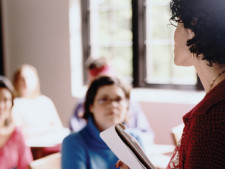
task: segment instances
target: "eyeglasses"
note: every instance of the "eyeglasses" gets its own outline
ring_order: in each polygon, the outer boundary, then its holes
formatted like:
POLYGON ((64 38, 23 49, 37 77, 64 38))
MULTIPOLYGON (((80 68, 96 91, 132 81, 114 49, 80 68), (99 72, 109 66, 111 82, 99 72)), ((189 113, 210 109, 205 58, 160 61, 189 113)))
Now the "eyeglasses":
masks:
POLYGON ((101 105, 107 105, 113 102, 115 102, 120 105, 128 101, 127 100, 127 99, 119 97, 115 98, 104 97, 97 100, 97 102, 101 105))

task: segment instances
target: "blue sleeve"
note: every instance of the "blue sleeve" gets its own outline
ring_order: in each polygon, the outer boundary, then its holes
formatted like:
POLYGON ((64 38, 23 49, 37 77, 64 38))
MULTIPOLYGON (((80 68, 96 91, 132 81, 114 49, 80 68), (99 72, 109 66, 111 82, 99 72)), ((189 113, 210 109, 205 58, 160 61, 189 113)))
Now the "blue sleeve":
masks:
POLYGON ((70 135, 63 140, 61 154, 62 152, 62 161, 61 163, 62 169, 87 169, 87 154, 86 154, 84 146, 83 146, 81 138, 73 137, 73 135, 70 135))

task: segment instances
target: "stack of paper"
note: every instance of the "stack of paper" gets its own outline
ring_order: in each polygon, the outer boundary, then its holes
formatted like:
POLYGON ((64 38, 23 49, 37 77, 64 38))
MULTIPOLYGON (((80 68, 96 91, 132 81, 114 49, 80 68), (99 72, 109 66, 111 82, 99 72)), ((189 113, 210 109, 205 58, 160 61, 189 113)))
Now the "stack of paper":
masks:
POLYGON ((117 157, 127 165, 131 169, 155 169, 155 168, 149 160, 143 151, 138 143, 135 138, 134 138, 125 131, 125 127, 123 124, 119 123, 120 124, 115 125, 100 133, 100 136, 104 141, 117 157))

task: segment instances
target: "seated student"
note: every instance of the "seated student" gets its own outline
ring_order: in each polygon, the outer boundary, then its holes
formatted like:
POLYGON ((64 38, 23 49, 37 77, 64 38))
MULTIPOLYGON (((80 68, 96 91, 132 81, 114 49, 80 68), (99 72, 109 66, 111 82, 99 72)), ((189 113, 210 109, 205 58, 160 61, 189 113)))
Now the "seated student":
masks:
MULTIPOLYGON (((27 145, 32 146, 37 141, 43 144, 52 144, 52 147, 47 147, 43 148, 43 156, 60 151, 61 142, 65 136, 69 134, 69 131, 66 131, 61 122, 54 104, 51 99, 46 96, 41 94, 40 89, 40 85, 38 73, 35 67, 28 64, 24 64, 17 70, 14 75, 13 82, 15 90, 15 94, 16 98, 14 100, 15 104, 13 110, 13 114, 16 124, 22 128, 23 133, 25 136, 27 145)), ((33 153, 35 159, 39 158, 33 153)))
POLYGON ((54 104, 51 99, 46 96, 41 94, 40 90, 40 86, 38 74, 36 68, 31 65, 25 64, 20 67, 14 74, 13 82, 15 90, 15 95, 16 97, 14 101, 15 105, 13 110, 13 114, 17 124, 21 126, 23 131, 26 138, 32 137, 33 135, 38 136, 36 135, 41 135, 47 131, 63 127, 54 104))
MULTIPOLYGON (((85 99, 84 107, 85 111, 83 117, 87 121, 87 125, 83 129, 78 132, 72 133, 64 139, 61 152, 62 154, 62 169, 111 169, 115 168, 115 164, 118 159, 99 136, 100 132, 118 123, 123 122, 126 124, 127 120, 127 112, 129 104, 130 90, 119 79, 112 77, 102 76, 93 81, 87 91, 85 99)), ((135 129, 132 129, 130 134, 132 134, 137 140, 141 141, 138 135, 139 130, 136 133, 135 129)))
POLYGON ((11 112, 13 105, 13 88, 11 83, 6 77, 0 76, 0 168, 3 169, 28 169, 28 165, 32 160, 32 155, 30 149, 25 145, 25 141, 23 135, 21 131, 18 127, 16 127, 12 119, 12 112, 11 112))
MULTIPOLYGON (((150 144, 154 143, 154 133, 149 124, 145 115, 143 111, 138 103, 130 99, 128 115, 129 117, 129 121, 127 125, 129 127, 139 129, 142 133, 142 137, 143 137, 146 144, 150 144)), ((107 59, 103 57, 97 58, 92 58, 90 57, 87 61, 86 66, 88 74, 88 78, 90 83, 97 77, 106 75, 109 76, 114 76, 114 72, 107 59)), ((86 124, 86 122, 82 117, 84 113, 83 106, 84 101, 83 99, 79 101, 75 108, 74 112, 70 120, 70 126, 71 130, 76 132, 83 128, 86 124)))

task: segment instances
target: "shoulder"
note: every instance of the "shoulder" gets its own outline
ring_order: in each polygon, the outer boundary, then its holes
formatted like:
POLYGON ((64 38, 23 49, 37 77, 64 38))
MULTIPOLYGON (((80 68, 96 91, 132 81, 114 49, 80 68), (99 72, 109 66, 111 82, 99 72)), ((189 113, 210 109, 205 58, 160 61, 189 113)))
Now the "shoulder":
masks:
POLYGON ((204 112, 206 113, 201 114, 201 112, 193 115, 192 118, 190 125, 190 132, 193 134, 190 134, 194 137, 200 138, 201 137, 208 137, 210 136, 215 137, 217 135, 225 135, 225 124, 224 126, 225 120, 225 100, 223 100, 210 105, 209 108, 204 112))
POLYGON ((15 127, 15 128, 12 134, 11 140, 15 141, 16 144, 24 144, 25 140, 21 130, 19 127, 15 127))
POLYGON ((13 102, 14 100, 14 106, 12 107, 22 107, 26 105, 27 104, 29 104, 29 99, 21 98, 14 98, 13 102))
POLYGON ((80 132, 76 133, 72 133, 66 137, 64 139, 62 145, 61 154, 62 152, 63 159, 65 159, 65 157, 72 158, 77 158, 77 160, 81 158, 81 159, 85 157, 87 153, 87 147, 84 142, 82 136, 80 132))
POLYGON ((79 138, 79 134, 80 136, 79 132, 75 133, 71 133, 67 136, 64 138, 63 143, 65 142, 66 143, 74 142, 78 140, 76 139, 79 138))
POLYGON ((79 147, 83 146, 82 131, 81 129, 81 131, 69 134, 67 137, 65 137, 62 144, 64 148, 67 147, 71 147, 69 146, 75 147, 79 147))
POLYGON ((22 131, 19 127, 15 127, 13 132, 12 135, 14 136, 23 137, 22 131))
POLYGON ((44 95, 41 95, 36 98, 39 100, 40 100, 52 102, 52 101, 48 96, 44 95))
POLYGON ((61 161, 62 159, 61 165, 63 169, 82 168, 87 168, 86 163, 88 159, 88 151, 87 151, 85 146, 84 145, 81 137, 80 132, 76 133, 72 133, 66 137, 65 137, 63 141, 61 150, 62 156, 61 161))
POLYGON ((225 121, 225 97, 220 95, 216 98, 214 95, 214 97, 210 96, 207 96, 197 105, 186 115, 183 117, 188 119, 192 118, 195 119, 194 121, 207 122, 213 123, 218 122, 225 121))
POLYGON ((207 110, 205 114, 202 115, 204 116, 200 116, 206 121, 209 121, 211 123, 219 123, 223 122, 224 124, 225 120, 225 100, 221 100, 223 101, 216 102, 216 103, 211 105, 207 110))
POLYGON ((218 113, 219 114, 225 114, 225 108, 224 110, 225 106, 225 100, 222 100, 212 105, 208 110, 210 110, 218 113))
POLYGON ((48 106, 55 107, 55 106, 52 100, 48 97, 44 95, 41 95, 36 98, 36 102, 39 104, 44 104, 42 105, 48 106))

